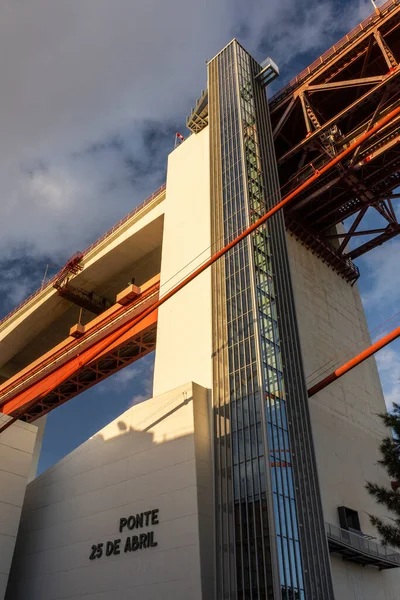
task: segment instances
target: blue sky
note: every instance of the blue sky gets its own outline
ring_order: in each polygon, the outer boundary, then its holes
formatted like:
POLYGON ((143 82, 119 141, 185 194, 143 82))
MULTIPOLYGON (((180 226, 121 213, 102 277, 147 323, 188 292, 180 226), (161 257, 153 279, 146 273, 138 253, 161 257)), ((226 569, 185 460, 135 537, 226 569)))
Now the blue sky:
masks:
MULTIPOLYGON (((370 0, 348 1, 322 0, 311 7, 306 0, 202 0, 138 1, 126 0, 56 0, 7 0, 2 4, 0 23, 0 74, 2 85, 0 159, 0 314, 4 314, 40 285, 47 264, 51 264, 49 274, 56 271, 73 252, 84 248, 164 182, 167 155, 173 148, 175 131, 185 132, 185 118, 206 80, 205 60, 213 56, 234 36, 260 61, 269 54, 281 68, 281 76, 274 86, 275 91, 372 11, 370 0)), ((49 416, 43 447, 40 470, 48 467, 130 406, 151 394, 152 355, 76 398, 49 416)), ((398 261, 400 241, 394 241, 358 260, 362 274, 360 283, 371 330, 398 311, 400 291, 398 261)), ((399 375, 400 345, 395 343, 377 357, 388 402, 396 400, 399 375)))

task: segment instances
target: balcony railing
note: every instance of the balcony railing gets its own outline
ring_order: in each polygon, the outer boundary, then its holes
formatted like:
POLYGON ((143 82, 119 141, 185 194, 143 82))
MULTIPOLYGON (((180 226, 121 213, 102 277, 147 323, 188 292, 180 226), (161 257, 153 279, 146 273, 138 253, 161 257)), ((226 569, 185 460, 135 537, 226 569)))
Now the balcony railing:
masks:
POLYGON ((381 570, 386 569, 400 567, 400 554, 387 546, 384 546, 372 540, 368 536, 341 528, 331 524, 325 523, 329 549, 331 553, 335 553, 340 555, 346 560, 354 562, 363 565, 369 565, 377 567, 381 570))

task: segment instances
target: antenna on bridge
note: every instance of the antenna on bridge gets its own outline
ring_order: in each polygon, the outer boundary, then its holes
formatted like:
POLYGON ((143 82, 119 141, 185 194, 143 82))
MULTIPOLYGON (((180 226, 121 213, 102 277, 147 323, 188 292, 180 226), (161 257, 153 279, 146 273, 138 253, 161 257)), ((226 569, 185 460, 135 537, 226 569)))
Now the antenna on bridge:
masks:
POLYGON ((55 267, 59 268, 59 265, 51 263, 47 263, 46 267, 43 278, 42 277, 41 288, 42 288, 45 286, 47 277, 48 271, 50 267, 55 267))

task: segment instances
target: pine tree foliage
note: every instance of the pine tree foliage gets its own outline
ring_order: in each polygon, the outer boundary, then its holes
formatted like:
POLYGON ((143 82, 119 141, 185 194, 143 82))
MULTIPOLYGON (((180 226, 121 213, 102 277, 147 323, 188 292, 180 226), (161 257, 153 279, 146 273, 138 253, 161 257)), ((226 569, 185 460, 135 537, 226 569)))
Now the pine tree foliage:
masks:
POLYGON ((400 405, 394 404, 392 412, 380 415, 386 427, 390 428, 393 435, 384 438, 380 446, 380 450, 382 457, 378 462, 386 471, 391 479, 391 487, 386 487, 368 482, 366 488, 379 504, 383 505, 392 516, 384 520, 375 516, 370 516, 371 523, 376 527, 382 538, 382 542, 393 547, 400 548, 400 405))

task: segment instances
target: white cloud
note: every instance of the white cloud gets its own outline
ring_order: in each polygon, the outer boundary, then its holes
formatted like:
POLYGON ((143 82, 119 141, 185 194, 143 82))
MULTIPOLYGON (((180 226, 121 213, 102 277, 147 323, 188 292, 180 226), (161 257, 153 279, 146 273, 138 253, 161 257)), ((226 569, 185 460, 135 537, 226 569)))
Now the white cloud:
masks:
POLYGON ((113 378, 113 384, 117 383, 118 385, 126 386, 130 382, 135 379, 139 378, 147 384, 147 381, 152 378, 154 362, 154 354, 150 354, 145 356, 138 362, 132 364, 115 374, 113 378))
POLYGON ((383 388, 386 404, 389 410, 392 406, 393 402, 400 403, 400 353, 390 347, 388 347, 381 350, 376 356, 377 365, 382 378, 383 388))
POLYGON ((363 301, 367 311, 373 308, 379 313, 388 312, 388 316, 398 312, 400 304, 400 271, 399 267, 400 247, 400 240, 398 238, 376 249, 372 252, 364 256, 362 262, 362 276, 368 279, 364 283, 363 301))
POLYGON ((113 383, 121 387, 126 387, 128 383, 137 378, 143 371, 143 367, 140 363, 138 364, 134 363, 134 364, 127 367, 120 371, 115 375, 113 379, 113 383))
POLYGON ((144 394, 138 394, 134 395, 131 402, 131 406, 137 405, 138 404, 149 399, 151 396, 151 392, 149 389, 149 392, 144 394))
MULTIPOLYGON (((376 249, 362 257, 360 261, 361 271, 361 278, 360 285, 363 302, 371 329, 377 328, 377 332, 373 339, 373 342, 400 325, 400 271, 399 267, 400 247, 400 240, 397 238, 376 249)), ((400 403, 400 341, 395 341, 376 354, 376 358, 386 403, 389 409, 394 402, 400 403)))
MULTIPOLYGON (((1 210, 3 217, 0 221, 0 243, 3 258, 12 257, 19 248, 32 254, 51 255, 54 261, 62 261, 77 250, 83 250, 93 238, 100 234, 112 223, 131 209, 137 202, 145 197, 140 180, 135 184, 128 160, 134 150, 117 151, 110 148, 105 148, 100 151, 92 151, 75 156, 53 159, 50 165, 25 167, 21 171, 10 174, 8 189, 4 189, 7 179, 3 184, 5 199, 1 210)), ((154 176, 158 176, 155 168, 154 176)), ((138 146, 138 152, 143 152, 138 146)), ((138 142, 142 138, 138 135, 138 142)))
MULTIPOLYGON (((31 290, 31 286, 29 285, 29 281, 20 280, 6 277, 6 279, 1 282, 0 287, 0 293, 2 297, 2 303, 3 303, 10 308, 16 306, 24 300, 29 294, 31 290)), ((6 273, 15 273, 15 269, 12 269, 6 273)))
MULTIPOLYGON (((251 0, 244 2, 237 0, 237 13, 241 14, 243 27, 242 32, 244 45, 252 52, 256 52, 258 48, 266 48, 280 67, 297 61, 300 55, 315 50, 326 50, 342 36, 346 34, 357 24, 374 11, 370 0, 363 0, 353 1, 346 6, 329 1, 314 3, 311 9, 308 2, 295 2, 291 0, 274 0, 268 3, 268 10, 264 0, 251 0)), ((295 71, 293 75, 298 73, 298 64, 292 66, 295 71)), ((303 68, 309 65, 304 63, 303 68)), ((319 58, 317 53, 314 58, 319 58)))
POLYGON ((280 63, 290 62, 298 52, 323 49, 358 21, 366 2, 356 3, 350 15, 339 13, 333 0, 322 1, 311 10, 306 0, 251 0, 248 4, 238 0, 205 0, 200 4, 194 0, 184 0, 133 2, 129 0, 82 0, 78 2, 41 0, 35 2, 7 0, 2 4, 0 26, 0 79, 2 88, 0 154, 0 251, 7 257, 20 256, 27 252, 34 256, 53 255, 56 263, 77 250, 134 206, 160 182, 168 149, 172 148, 173 140, 160 142, 158 161, 146 149, 150 141, 145 135, 150 122, 155 133, 166 133, 166 123, 182 122, 206 79, 205 60, 210 58, 235 35, 261 60, 260 51, 268 50, 280 63), (113 146, 98 151, 82 152, 94 143, 110 140, 115 134, 124 142, 124 158, 113 146), (126 155, 150 168, 132 179, 126 155))
POLYGON ((146 356, 141 362, 143 366, 143 370, 141 374, 141 386, 142 392, 133 396, 131 402, 132 406, 150 398, 153 393, 153 385, 154 363, 154 353, 146 356))
POLYGON ((10 264, 7 264, 7 268, 3 268, 4 263, 0 260, 0 269, 1 273, 0 282, 0 318, 9 310, 16 306, 36 288, 39 287, 45 271, 40 272, 41 266, 33 265, 28 261, 15 261, 10 264))
POLYGON ((154 352, 142 358, 138 361, 124 368, 108 379, 99 387, 99 392, 108 394, 111 390, 121 392, 129 387, 136 391, 131 400, 132 406, 146 400, 152 396, 154 361, 154 352))

